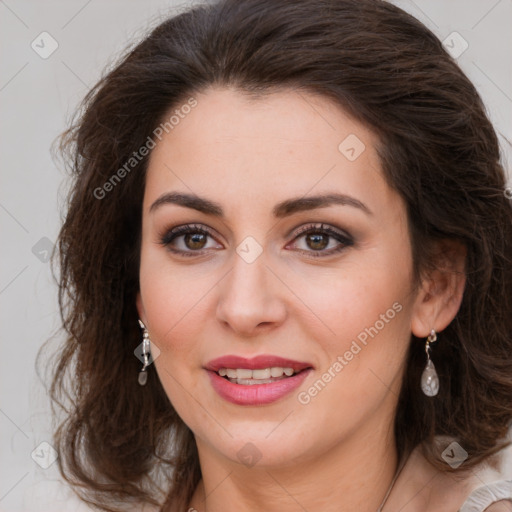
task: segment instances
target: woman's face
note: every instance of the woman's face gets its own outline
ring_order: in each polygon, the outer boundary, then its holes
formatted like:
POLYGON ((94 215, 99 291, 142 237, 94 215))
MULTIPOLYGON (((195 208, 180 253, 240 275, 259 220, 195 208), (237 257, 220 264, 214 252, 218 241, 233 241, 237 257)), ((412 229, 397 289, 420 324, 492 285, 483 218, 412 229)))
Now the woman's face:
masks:
POLYGON ((325 98, 286 90, 254 100, 233 89, 212 89, 194 96, 197 101, 161 139, 150 155, 144 198, 138 311, 160 353, 154 365, 171 404, 194 433, 200 451, 224 460, 271 466, 312 459, 333 448, 356 443, 370 450, 369 438, 389 439, 414 315, 411 249, 404 201, 385 182, 375 148, 377 138, 325 98))

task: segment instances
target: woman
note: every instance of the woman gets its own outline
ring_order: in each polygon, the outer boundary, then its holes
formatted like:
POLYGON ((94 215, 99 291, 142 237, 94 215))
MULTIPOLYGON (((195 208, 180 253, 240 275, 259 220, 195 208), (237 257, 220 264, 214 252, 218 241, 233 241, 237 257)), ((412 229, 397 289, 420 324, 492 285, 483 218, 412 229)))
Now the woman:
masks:
POLYGON ((84 499, 104 510, 140 510, 143 504, 158 510, 460 511, 511 510, 512 482, 499 473, 499 459, 512 419, 512 264, 512 216, 496 137, 476 90, 430 31, 397 7, 379 0, 228 0, 192 9, 162 23, 94 87, 85 100, 83 113, 62 141, 70 153, 74 184, 60 238, 60 303, 68 337, 56 368, 52 391, 56 401, 68 394, 71 406, 56 435, 62 473, 84 499))

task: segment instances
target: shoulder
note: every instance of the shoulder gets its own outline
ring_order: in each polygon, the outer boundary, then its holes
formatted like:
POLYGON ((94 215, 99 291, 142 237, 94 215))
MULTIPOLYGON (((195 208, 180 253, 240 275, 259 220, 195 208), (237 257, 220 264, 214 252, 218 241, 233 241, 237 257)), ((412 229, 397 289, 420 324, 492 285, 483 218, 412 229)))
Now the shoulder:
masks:
POLYGON ((423 456, 420 449, 415 449, 410 455, 405 466, 389 499, 390 510, 400 510, 404 512, 508 512, 512 503, 512 482, 498 469, 487 463, 470 470, 453 473, 441 472, 433 467, 423 456))
POLYGON ((389 500, 389 510, 399 510, 403 512, 452 512, 457 511, 478 484, 482 483, 477 476, 469 472, 465 473, 461 472, 455 474, 442 472, 433 467, 424 457, 418 446, 409 456, 389 500))
POLYGON ((472 492, 461 507, 460 512, 512 512, 512 480, 500 480, 481 485, 472 492))

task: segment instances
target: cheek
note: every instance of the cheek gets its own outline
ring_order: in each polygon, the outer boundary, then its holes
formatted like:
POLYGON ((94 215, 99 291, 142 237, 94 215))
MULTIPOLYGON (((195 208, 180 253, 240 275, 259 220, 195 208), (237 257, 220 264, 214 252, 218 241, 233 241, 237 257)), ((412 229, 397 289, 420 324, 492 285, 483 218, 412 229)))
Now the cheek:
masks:
POLYGON ((211 421, 204 407, 194 407, 197 398, 204 394, 201 390, 201 384, 204 380, 201 357, 202 343, 207 342, 208 331, 205 327, 215 314, 211 304, 211 295, 221 275, 207 265, 181 265, 171 262, 169 257, 164 251, 150 248, 141 255, 140 284, 141 293, 152 341, 161 351, 154 364, 165 393, 183 421, 194 431, 199 431, 202 425, 207 424, 211 421))
POLYGON ((141 291, 150 330, 152 341, 156 343, 164 355, 167 352, 183 353, 184 355, 193 350, 194 341, 198 338, 196 333, 199 326, 197 319, 203 309, 202 304, 207 298, 207 293, 211 285, 203 279, 180 278, 180 273, 169 269, 165 272, 161 272, 154 268, 146 274, 145 278, 141 276, 141 291))
MULTIPOLYGON (((409 278, 406 264, 402 273, 392 269, 398 267, 390 263, 385 256, 378 258, 376 254, 374 258, 364 258, 371 261, 347 262, 342 267, 319 273, 304 273, 295 281, 294 292, 304 300, 314 318, 314 322, 329 352, 333 354, 349 347, 351 341, 358 338, 363 343, 369 335, 367 330, 374 326, 381 333, 398 330, 407 320, 403 310, 408 300, 409 278)), ((305 325, 311 325, 309 321, 303 324, 305 329, 312 330, 305 325)))
POLYGON ((311 400, 316 401, 318 414, 324 408, 331 410, 334 403, 340 405, 343 415, 348 410, 359 410, 362 415, 365 409, 372 410, 379 405, 391 388, 398 394, 402 366, 410 339, 410 275, 409 270, 411 262, 404 256, 400 266, 396 263, 399 255, 390 250, 368 251, 364 257, 360 255, 336 270, 317 276, 314 280, 303 277, 298 295, 307 298, 307 305, 315 312, 316 331, 306 319, 301 325, 304 331, 308 333, 323 356, 317 377, 323 382, 311 382, 311 400), (323 389, 317 394, 316 389, 323 389))
POLYGON ((207 422, 208 418, 202 416, 202 408, 191 408, 191 396, 201 396, 196 388, 198 381, 191 372, 191 365, 195 365, 199 373, 198 349, 202 336, 200 330, 204 319, 200 321, 208 290, 212 287, 211 276, 194 276, 192 271, 183 271, 170 264, 165 255, 151 255, 141 258, 140 289, 152 341, 160 350, 159 357, 155 360, 153 371, 156 371, 167 396, 185 423, 192 429, 197 429, 201 422, 207 422), (191 410, 195 411, 192 415, 191 410))
POLYGON ((378 295, 374 289, 367 290, 363 287, 346 283, 330 293, 337 306, 323 311, 323 318, 336 335, 313 337, 317 352, 321 348, 322 356, 321 365, 313 378, 308 381, 296 398, 303 406, 302 413, 339 426, 334 435, 356 428, 382 407, 391 407, 390 397, 399 396, 402 371, 409 339, 408 322, 409 311, 401 301, 399 290, 386 285, 378 295), (354 292, 346 295, 347 290, 354 292))
POLYGON ((193 317, 201 310, 209 292, 215 284, 215 274, 208 265, 199 265, 185 260, 181 263, 176 262, 161 246, 153 246, 150 242, 146 242, 141 253, 140 276, 140 286, 142 299, 153 338, 163 344, 164 351, 170 340, 176 339, 180 341, 181 337, 175 335, 182 332, 188 340, 192 339, 185 335, 197 325, 193 317))

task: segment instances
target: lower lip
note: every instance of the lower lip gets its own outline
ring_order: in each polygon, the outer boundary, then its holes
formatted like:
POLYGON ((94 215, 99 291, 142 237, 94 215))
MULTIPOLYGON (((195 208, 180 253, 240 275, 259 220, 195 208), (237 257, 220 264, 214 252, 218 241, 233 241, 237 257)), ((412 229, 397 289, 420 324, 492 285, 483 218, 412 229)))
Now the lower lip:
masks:
POLYGON ((218 394, 224 399, 232 403, 239 405, 262 405, 271 403, 276 401, 287 395, 300 386, 312 369, 308 368, 292 376, 271 383, 248 385, 244 385, 233 383, 213 371, 207 370, 213 387, 218 394))

